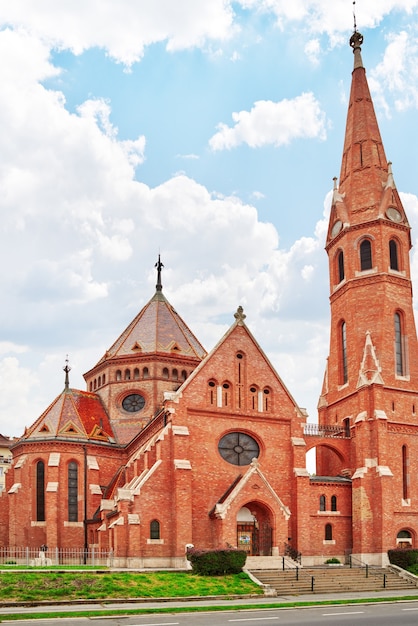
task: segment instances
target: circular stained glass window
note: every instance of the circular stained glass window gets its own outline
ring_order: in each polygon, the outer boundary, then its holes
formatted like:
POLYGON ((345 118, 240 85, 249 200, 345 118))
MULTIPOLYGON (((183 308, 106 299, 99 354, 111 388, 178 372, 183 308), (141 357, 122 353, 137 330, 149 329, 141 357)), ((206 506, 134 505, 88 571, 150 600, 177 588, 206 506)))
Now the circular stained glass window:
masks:
POLYGON ((258 458, 259 454, 259 447, 257 442, 249 434, 238 432, 232 432, 222 437, 218 445, 219 452, 224 460, 232 464, 239 466, 249 465, 253 458, 258 458))
POLYGON ((122 404, 123 409, 129 412, 137 412, 143 409, 145 404, 145 400, 143 396, 139 394, 130 394, 123 399, 122 404))

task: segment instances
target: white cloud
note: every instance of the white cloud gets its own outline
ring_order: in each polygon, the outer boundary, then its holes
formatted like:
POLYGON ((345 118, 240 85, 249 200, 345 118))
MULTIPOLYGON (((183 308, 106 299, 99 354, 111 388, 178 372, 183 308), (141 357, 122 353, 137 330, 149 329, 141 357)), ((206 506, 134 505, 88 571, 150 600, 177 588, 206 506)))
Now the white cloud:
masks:
POLYGON ((382 60, 370 73, 369 82, 376 104, 384 110, 389 117, 390 109, 389 99, 394 102, 395 108, 399 111, 403 111, 409 108, 418 108, 418 68, 417 64, 418 52, 418 39, 404 30, 399 33, 389 35, 389 41, 382 60))
POLYGON ((31 0, 15 0, 0 5, 0 23, 8 24, 25 29, 52 47, 60 49, 69 49, 75 54, 80 54, 89 48, 96 47, 105 49, 112 58, 129 66, 143 57, 145 47, 157 42, 166 42, 167 50, 172 51, 204 46, 208 40, 224 40, 234 32, 232 10, 229 3, 224 0, 179 0, 174 3, 170 0, 154 0, 150 2, 133 2, 129 0, 120 0, 116 3, 111 0, 101 0, 99 6, 95 0, 74 0, 70 3, 51 0, 38 0, 35 5, 31 0))
POLYGON ((209 141, 210 147, 214 150, 230 149, 244 143, 254 148, 271 144, 277 146, 285 145, 298 138, 314 138, 325 139, 326 134, 325 127, 325 116, 318 102, 312 93, 304 93, 292 100, 285 99, 279 102, 265 101, 257 101, 250 111, 233 112, 232 117, 235 123, 232 128, 224 124, 219 124, 219 130, 209 141))

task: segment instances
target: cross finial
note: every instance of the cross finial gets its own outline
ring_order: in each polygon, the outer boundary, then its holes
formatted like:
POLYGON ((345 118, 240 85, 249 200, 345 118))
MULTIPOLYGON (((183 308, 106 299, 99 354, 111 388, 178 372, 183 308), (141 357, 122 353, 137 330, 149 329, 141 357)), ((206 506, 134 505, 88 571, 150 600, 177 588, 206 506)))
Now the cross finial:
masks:
POLYGON ((66 355, 65 366, 64 365, 63 370, 65 373, 65 390, 68 390, 69 388, 69 373, 71 370, 69 363, 68 355, 66 355))
POLYGON ((356 1, 354 0, 353 3, 353 10, 354 26, 354 32, 356 32, 357 28, 356 22, 356 18, 355 9, 356 1))
POLYGON ((155 266, 157 269, 157 279, 156 290, 158 291, 162 291, 161 272, 161 271, 164 266, 161 261, 160 258, 160 253, 158 256, 158 260, 155 266))

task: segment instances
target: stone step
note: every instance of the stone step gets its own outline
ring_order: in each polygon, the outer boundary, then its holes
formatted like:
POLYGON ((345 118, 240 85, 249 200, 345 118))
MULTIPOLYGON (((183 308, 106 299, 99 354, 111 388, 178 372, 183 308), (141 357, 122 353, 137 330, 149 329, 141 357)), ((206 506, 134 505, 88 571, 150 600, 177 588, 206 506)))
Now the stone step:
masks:
POLYGON ((339 568, 302 568, 298 570, 286 570, 282 571, 272 570, 251 570, 252 575, 262 583, 275 589, 279 595, 318 592, 324 593, 374 591, 382 589, 397 590, 407 589, 416 590, 417 586, 413 581, 402 577, 392 570, 385 568, 354 568, 343 567, 339 568))

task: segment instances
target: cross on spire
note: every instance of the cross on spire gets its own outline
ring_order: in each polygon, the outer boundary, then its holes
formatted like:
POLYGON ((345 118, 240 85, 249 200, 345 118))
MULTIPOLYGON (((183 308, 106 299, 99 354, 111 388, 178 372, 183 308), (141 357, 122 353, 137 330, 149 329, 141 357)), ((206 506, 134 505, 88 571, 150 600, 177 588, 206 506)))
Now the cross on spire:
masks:
POLYGON ((164 266, 161 261, 160 259, 160 255, 159 253, 157 263, 155 264, 155 268, 157 268, 157 279, 156 290, 159 292, 163 291, 162 290, 161 271, 164 266))
POLYGON ((69 388, 69 373, 71 370, 69 363, 68 354, 66 357, 65 363, 65 367, 64 365, 63 370, 65 373, 65 390, 68 390, 69 388))

